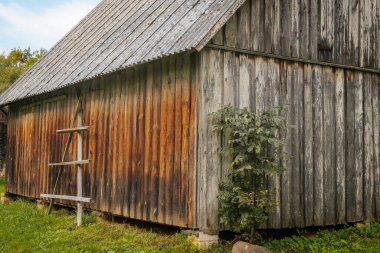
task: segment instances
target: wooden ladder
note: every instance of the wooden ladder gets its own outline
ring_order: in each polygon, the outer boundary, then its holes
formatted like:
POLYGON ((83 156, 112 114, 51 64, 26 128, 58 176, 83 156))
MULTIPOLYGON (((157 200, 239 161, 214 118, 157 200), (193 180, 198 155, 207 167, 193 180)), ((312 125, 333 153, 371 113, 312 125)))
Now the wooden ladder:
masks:
POLYGON ((82 226, 83 203, 89 203, 92 199, 83 197, 83 165, 90 163, 90 160, 83 160, 83 139, 82 132, 89 131, 89 126, 83 126, 83 112, 82 101, 81 96, 78 96, 78 102, 74 116, 72 122, 71 128, 67 129, 57 130, 57 133, 62 134, 70 134, 66 144, 61 162, 57 163, 49 163, 48 166, 51 167, 58 167, 59 171, 55 182, 52 194, 40 194, 41 198, 46 198, 50 199, 50 203, 48 211, 50 215, 53 205, 54 199, 67 200, 77 201, 77 217, 76 221, 78 226, 82 226), (64 166, 71 166, 74 165, 77 167, 77 196, 55 195, 56 190, 59 179, 64 166), (66 160, 69 148, 71 144, 73 137, 74 133, 77 133, 77 160, 67 162, 66 160), (75 122, 77 122, 77 126, 75 128, 75 122))

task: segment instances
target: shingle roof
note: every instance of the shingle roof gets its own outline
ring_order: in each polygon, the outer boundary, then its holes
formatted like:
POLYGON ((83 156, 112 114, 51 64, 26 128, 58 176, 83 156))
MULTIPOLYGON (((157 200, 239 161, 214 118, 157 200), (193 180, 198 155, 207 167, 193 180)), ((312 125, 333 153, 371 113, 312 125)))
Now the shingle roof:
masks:
POLYGON ((192 50, 201 50, 213 36, 227 21, 246 0, 104 0, 94 9, 75 27, 50 50, 48 54, 39 61, 7 90, 0 97, 0 106, 25 98, 48 92, 92 78, 132 66, 170 55, 192 50))

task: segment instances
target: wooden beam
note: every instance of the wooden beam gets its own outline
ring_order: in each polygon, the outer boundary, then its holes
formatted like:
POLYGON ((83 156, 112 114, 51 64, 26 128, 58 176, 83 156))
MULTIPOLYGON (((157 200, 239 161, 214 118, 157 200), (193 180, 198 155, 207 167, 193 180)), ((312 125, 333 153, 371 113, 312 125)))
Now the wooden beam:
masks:
POLYGON ((211 44, 207 44, 206 47, 221 50, 252 55, 270 58, 289 61, 292 62, 296 62, 308 64, 312 64, 317 65, 343 69, 359 71, 371 73, 380 74, 380 70, 368 68, 352 66, 348 65, 331 63, 327 62, 324 62, 313 60, 304 59, 293 57, 284 56, 275 54, 260 52, 247 49, 241 49, 239 48, 220 45, 211 44))
POLYGON ((48 164, 49 167, 60 166, 65 166, 78 165, 89 164, 90 162, 90 160, 81 160, 77 161, 64 162, 58 163, 52 163, 48 164))
POLYGON ((85 126, 83 127, 73 128, 58 130, 55 132, 60 133, 67 133, 82 132, 87 131, 89 130, 89 126, 85 126))
POLYGON ((80 202, 90 203, 91 202, 91 198, 90 198, 81 197, 75 196, 57 195, 49 194, 41 194, 40 197, 43 198, 55 199, 68 200, 80 202))
MULTIPOLYGON (((82 175, 83 173, 81 164, 77 164, 77 197, 78 199, 83 197, 83 182, 82 175)), ((78 133, 77 144, 77 157, 78 161, 80 161, 84 158, 82 158, 83 154, 83 149, 82 151, 83 146, 82 133, 80 132, 78 133)), ((82 203, 78 201, 77 206, 77 226, 82 226, 83 207, 82 203)), ((83 126, 83 112, 82 107, 81 107, 78 114, 77 123, 77 128, 82 128, 83 126)))

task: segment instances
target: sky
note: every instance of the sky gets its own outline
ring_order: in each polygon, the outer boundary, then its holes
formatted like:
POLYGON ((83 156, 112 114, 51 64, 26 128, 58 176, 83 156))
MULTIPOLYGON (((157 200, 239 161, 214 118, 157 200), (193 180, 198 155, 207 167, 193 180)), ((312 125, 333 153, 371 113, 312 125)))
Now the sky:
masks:
POLYGON ((41 48, 49 49, 83 18, 89 12, 102 0, 0 0, 0 53, 8 52, 14 48, 19 48, 23 49, 29 47, 33 50, 37 50, 41 48))

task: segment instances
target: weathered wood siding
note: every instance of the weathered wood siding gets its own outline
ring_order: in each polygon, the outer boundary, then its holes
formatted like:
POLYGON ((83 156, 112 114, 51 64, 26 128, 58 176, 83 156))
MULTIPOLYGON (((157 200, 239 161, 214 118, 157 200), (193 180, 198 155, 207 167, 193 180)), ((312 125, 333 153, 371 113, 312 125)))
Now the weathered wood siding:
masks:
MULTIPOLYGON (((91 159, 90 166, 84 166, 84 196, 92 198, 95 202, 87 207, 105 212, 137 219, 185 227, 193 227, 195 220, 193 209, 195 200, 194 193, 196 113, 196 75, 195 55, 183 54, 153 62, 134 69, 127 70, 95 79, 79 85, 82 90, 84 102, 84 124, 90 126, 90 131, 84 135, 84 159, 91 159)), ((53 185, 58 169, 46 167, 49 162, 61 161, 64 144, 69 136, 57 135, 56 130, 69 127, 77 102, 75 87, 54 93, 54 96, 66 96, 50 100, 45 97, 37 97, 36 102, 28 106, 25 102, 11 105, 9 117, 8 160, 6 180, 6 190, 11 193, 38 199, 41 193, 52 193, 53 185)), ((76 195, 76 168, 65 168, 59 184, 57 194, 76 195)), ((75 160, 76 144, 75 139, 70 151, 68 160, 75 160)), ((61 202, 73 206, 74 202, 61 202)))
POLYGON ((271 107, 284 104, 289 104, 287 115, 288 121, 297 127, 278 134, 288 140, 281 152, 288 152, 295 157, 287 162, 281 156, 278 161, 288 169, 281 176, 269 181, 269 186, 277 190, 276 199, 280 203, 270 216, 269 223, 263 226, 270 228, 284 228, 331 225, 380 219, 380 131, 380 119, 379 115, 380 105, 380 76, 376 74, 280 60, 213 49, 205 49, 202 53, 202 71, 200 90, 201 94, 200 98, 199 163, 198 188, 200 193, 199 214, 199 226, 206 230, 218 230, 217 200, 219 180, 224 176, 229 161, 222 158, 218 152, 224 139, 213 132, 208 114, 218 109, 221 104, 229 104, 242 107, 247 107, 253 111, 259 112, 271 107))
POLYGON ((380 0, 252 0, 248 0, 214 38, 211 43, 216 44, 287 56, 371 68, 380 69, 380 0))

